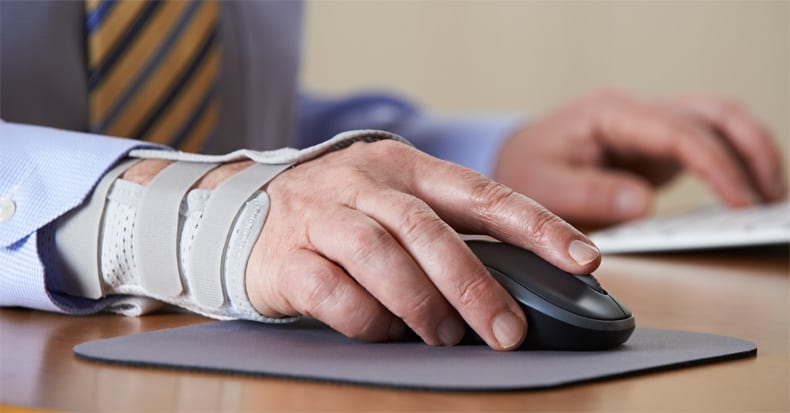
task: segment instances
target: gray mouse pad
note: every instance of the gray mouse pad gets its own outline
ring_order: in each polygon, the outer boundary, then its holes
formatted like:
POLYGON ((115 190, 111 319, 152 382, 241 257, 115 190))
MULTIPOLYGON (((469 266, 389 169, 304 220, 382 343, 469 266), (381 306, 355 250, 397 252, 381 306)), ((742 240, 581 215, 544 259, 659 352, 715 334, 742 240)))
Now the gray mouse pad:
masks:
POLYGON ((638 328, 627 343, 613 350, 590 352, 531 351, 497 352, 482 345, 460 345, 453 347, 432 347, 419 342, 369 343, 347 338, 317 322, 306 320, 290 325, 271 325, 242 321, 227 321, 176 328, 84 343, 75 347, 76 355, 86 359, 123 364, 270 376, 382 386, 443 390, 508 390, 546 388, 600 379, 756 355, 755 343, 734 338, 698 333, 638 328))

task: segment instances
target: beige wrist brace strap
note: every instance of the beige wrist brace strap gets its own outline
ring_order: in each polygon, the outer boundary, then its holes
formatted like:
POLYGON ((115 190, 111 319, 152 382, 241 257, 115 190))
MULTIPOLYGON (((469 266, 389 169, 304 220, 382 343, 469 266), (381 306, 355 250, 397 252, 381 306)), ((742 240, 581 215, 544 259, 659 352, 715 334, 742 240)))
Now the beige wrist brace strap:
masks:
POLYGON ((243 318, 274 321, 258 314, 249 303, 244 285, 246 262, 268 214, 269 200, 264 188, 266 184, 287 168, 360 141, 370 142, 385 139, 404 140, 396 135, 379 131, 354 131, 341 134, 322 144, 300 151, 289 149, 266 152, 242 150, 225 155, 215 156, 151 150, 133 151, 129 156, 141 159, 166 159, 176 161, 160 172, 144 187, 116 178, 131 165, 127 161, 115 167, 102 178, 87 203, 57 222, 56 243, 61 263, 64 293, 94 299, 113 294, 126 294, 151 298, 216 318, 243 318), (194 183, 209 171, 222 163, 245 159, 255 160, 255 164, 232 176, 213 190, 190 190, 194 183))

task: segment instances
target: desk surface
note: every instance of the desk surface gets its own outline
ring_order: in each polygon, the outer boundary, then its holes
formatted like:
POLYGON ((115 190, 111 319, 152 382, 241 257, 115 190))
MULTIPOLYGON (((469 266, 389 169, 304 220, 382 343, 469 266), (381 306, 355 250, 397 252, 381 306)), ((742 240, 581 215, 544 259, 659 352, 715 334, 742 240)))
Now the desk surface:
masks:
POLYGON ((790 265, 786 248, 769 254, 754 252, 661 255, 606 258, 596 274, 603 284, 633 309, 639 325, 729 335, 757 342, 758 357, 549 390, 494 393, 449 393, 410 391, 288 380, 105 365, 74 358, 71 349, 75 344, 89 340, 205 322, 204 318, 182 314, 165 314, 134 318, 111 316, 72 317, 25 310, 7 309, 0 311, 0 398, 2 404, 66 410, 191 411, 201 410, 338 411, 394 411, 398 410, 505 411, 509 410, 662 411, 680 410, 759 411, 789 411, 790 368, 788 332, 790 321, 788 306, 790 265))

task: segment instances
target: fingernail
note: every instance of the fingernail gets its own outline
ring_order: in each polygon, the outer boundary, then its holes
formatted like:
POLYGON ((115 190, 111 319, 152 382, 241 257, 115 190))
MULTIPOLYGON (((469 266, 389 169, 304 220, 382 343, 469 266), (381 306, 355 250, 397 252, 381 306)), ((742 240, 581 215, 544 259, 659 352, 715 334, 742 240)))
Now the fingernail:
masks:
POLYGON ((572 259, 579 265, 584 266, 596 260, 600 255, 600 251, 594 246, 586 242, 578 240, 573 240, 570 244, 568 251, 572 259))
POLYGON ((492 329, 494 335, 496 339, 503 348, 507 350, 512 348, 519 344, 526 334, 526 327, 523 321, 510 311, 504 311, 496 316, 493 322, 492 329))
POLYGON ((631 188, 623 188, 618 191, 615 198, 615 212, 621 217, 635 217, 641 215, 644 211, 646 207, 646 201, 641 191, 631 188))
POLYGON ((451 316, 442 321, 438 326, 437 333, 442 344, 446 346, 451 346, 456 344, 461 341, 465 332, 465 325, 455 317, 451 316))

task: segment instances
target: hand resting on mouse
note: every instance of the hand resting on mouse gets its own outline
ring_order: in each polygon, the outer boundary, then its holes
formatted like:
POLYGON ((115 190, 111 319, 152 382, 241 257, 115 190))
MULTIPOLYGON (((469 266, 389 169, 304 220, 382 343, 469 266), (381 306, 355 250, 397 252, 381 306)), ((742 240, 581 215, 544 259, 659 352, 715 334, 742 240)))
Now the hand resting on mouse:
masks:
MULTIPOLYGON (((600 254, 590 241, 580 232, 532 200, 469 169, 427 155, 407 145, 389 140, 372 143, 359 143, 291 168, 270 182, 266 190, 270 198, 270 213, 249 259, 246 272, 247 293, 253 306, 266 317, 312 316, 348 336, 374 341, 399 339, 408 326, 430 345, 454 345, 463 338, 467 324, 491 347, 500 351, 519 348, 528 330, 527 319, 518 303, 491 275, 460 238, 457 232, 485 234, 529 250, 569 273, 591 273, 600 263, 600 254)), ((238 161, 210 171, 197 186, 209 189, 250 165, 238 161)), ((143 184, 165 166, 142 162, 128 171, 124 178, 143 184)))

